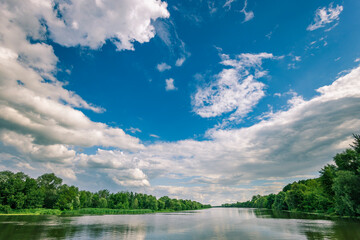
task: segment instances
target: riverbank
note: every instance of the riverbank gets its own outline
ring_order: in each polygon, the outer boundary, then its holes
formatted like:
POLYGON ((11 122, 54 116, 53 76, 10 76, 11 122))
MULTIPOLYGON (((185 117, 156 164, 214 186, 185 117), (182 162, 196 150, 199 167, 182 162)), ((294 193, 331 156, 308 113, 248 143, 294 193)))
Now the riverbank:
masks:
POLYGON ((65 216, 88 215, 111 215, 134 214, 146 214, 166 212, 177 212, 179 211, 172 210, 166 209, 168 210, 161 210, 157 211, 149 209, 121 209, 99 208, 86 208, 74 210, 70 210, 48 209, 40 208, 38 209, 28 209, 10 210, 6 213, 0 213, 0 215, 61 215, 65 216))

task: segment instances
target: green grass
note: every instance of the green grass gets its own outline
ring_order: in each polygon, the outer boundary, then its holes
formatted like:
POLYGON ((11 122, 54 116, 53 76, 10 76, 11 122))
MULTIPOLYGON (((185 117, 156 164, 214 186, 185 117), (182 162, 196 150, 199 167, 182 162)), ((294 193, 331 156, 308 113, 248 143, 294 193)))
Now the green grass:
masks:
POLYGON ((155 211, 148 209, 119 209, 99 208, 82 208, 84 209, 72 210, 64 210, 62 213, 62 215, 108 215, 127 214, 143 214, 154 213, 155 211))
POLYGON ((155 211, 150 209, 121 209, 99 208, 85 208, 74 210, 66 210, 52 209, 39 208, 35 209, 17 209, 19 210, 11 209, 6 212, 0 212, 0 215, 64 215, 68 216, 91 215, 109 215, 132 214, 148 214, 152 213, 173 212, 177 212, 174 210, 168 209, 155 211))
POLYGON ((62 211, 58 209, 50 209, 39 208, 35 209, 17 209, 19 210, 13 209, 10 210, 6 213, 0 213, 0 215, 61 215, 62 211))

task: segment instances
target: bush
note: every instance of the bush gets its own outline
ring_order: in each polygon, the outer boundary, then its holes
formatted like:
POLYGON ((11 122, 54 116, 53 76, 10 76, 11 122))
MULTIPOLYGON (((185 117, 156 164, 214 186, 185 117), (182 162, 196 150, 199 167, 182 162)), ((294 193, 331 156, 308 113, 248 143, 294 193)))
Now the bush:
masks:
POLYGON ((10 206, 8 205, 1 205, 0 203, 0 212, 3 213, 8 213, 12 210, 10 206))

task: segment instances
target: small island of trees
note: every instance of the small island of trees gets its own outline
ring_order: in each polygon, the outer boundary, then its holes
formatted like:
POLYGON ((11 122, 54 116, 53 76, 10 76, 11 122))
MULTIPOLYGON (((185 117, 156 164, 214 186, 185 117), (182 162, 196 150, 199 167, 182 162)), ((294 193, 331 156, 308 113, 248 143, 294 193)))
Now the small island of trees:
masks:
POLYGON ((334 158, 335 164, 328 164, 320 170, 320 177, 315 179, 301 180, 287 185, 277 194, 271 194, 264 196, 257 195, 252 197, 250 201, 227 204, 221 206, 226 207, 265 208, 276 210, 283 210, 320 213, 331 215, 349 216, 353 217, 360 216, 360 135, 354 134, 354 141, 350 148, 338 154, 334 158))

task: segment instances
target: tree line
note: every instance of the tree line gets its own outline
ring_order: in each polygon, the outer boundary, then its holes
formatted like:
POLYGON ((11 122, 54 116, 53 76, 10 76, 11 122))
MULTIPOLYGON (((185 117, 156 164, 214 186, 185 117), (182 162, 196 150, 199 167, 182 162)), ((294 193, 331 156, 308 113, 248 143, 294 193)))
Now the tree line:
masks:
POLYGON ((325 213, 331 215, 352 216, 360 216, 360 135, 354 134, 354 140, 350 147, 341 153, 336 154, 333 159, 335 164, 329 164, 323 167, 320 171, 320 177, 314 179, 302 180, 288 184, 277 194, 271 194, 264 196, 257 195, 253 196, 251 200, 244 202, 240 202, 221 205, 226 207, 269 208, 267 209, 325 213))
POLYGON ((158 199, 154 196, 140 193, 124 192, 111 193, 107 190, 101 190, 95 193, 88 191, 79 191, 78 187, 62 184, 62 179, 58 177, 53 173, 44 174, 35 179, 30 177, 22 172, 14 173, 10 171, 2 171, 0 174, 0 212, 8 212, 14 209, 27 209, 44 208, 49 209, 72 210, 87 208, 133 209, 150 209, 154 211, 165 210, 172 210, 176 211, 187 210, 194 210, 212 207, 209 205, 204 205, 196 201, 177 199, 172 199, 167 196, 162 197, 158 199))

